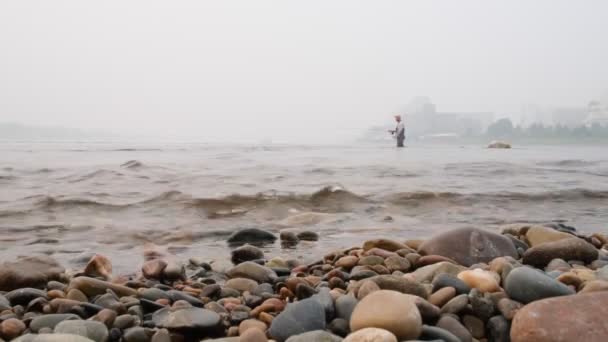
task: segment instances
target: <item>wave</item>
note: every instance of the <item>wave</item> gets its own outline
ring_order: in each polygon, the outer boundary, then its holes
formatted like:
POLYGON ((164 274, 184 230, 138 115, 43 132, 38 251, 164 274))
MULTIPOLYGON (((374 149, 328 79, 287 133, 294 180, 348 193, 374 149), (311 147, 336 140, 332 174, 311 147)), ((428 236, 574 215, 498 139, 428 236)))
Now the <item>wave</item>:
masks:
POLYGON ((561 190, 532 193, 514 192, 475 193, 436 192, 422 191, 397 193, 386 196, 385 200, 394 204, 403 204, 414 203, 421 204, 429 202, 436 202, 443 201, 447 202, 466 203, 474 201, 549 201, 555 202, 589 200, 603 200, 608 199, 608 191, 584 189, 569 189, 567 190, 561 190))
POLYGON ((599 161, 590 161, 575 159, 565 159, 567 160, 549 161, 545 161, 537 163, 538 165, 547 166, 572 167, 579 167, 592 166, 596 165, 601 162, 599 161))
POLYGON ((136 160, 131 160, 122 164, 121 167, 129 169, 139 169, 143 167, 144 165, 144 164, 136 160))
POLYGON ((0 211, 0 217, 24 215, 36 210, 68 210, 74 208, 83 208, 93 210, 120 210, 133 207, 144 208, 165 208, 172 207, 181 210, 200 210, 210 219, 235 217, 244 215, 253 210, 270 210, 274 212, 283 209, 287 210, 312 211, 322 213, 331 213, 350 212, 358 208, 367 210, 372 206, 390 204, 399 206, 444 205, 468 205, 478 203, 538 202, 599 201, 608 200, 608 191, 584 189, 574 189, 533 193, 513 192, 470 193, 421 191, 405 192, 374 196, 368 195, 364 196, 358 195, 338 186, 328 186, 310 194, 283 193, 275 191, 264 192, 251 195, 235 194, 222 197, 197 198, 179 191, 169 191, 143 200, 126 203, 112 203, 110 193, 95 197, 102 197, 108 200, 104 202, 88 198, 68 198, 48 196, 35 196, 23 199, 29 201, 30 205, 26 209, 0 211))

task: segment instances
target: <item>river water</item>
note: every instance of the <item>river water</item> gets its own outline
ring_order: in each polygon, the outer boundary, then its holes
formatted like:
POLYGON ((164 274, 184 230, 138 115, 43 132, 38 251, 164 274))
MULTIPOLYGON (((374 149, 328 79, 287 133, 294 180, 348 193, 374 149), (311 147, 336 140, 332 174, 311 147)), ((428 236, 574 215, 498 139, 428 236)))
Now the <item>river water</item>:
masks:
POLYGON ((98 252, 111 258, 117 273, 135 272, 143 260, 144 247, 153 244, 180 258, 198 256, 210 260, 227 259, 230 250, 224 240, 235 229, 255 227, 277 232, 287 228, 306 229, 320 233, 319 242, 302 242, 296 247, 284 248, 278 243, 263 248, 268 254, 307 259, 314 258, 333 248, 348 247, 372 237, 409 238, 425 237, 445 229, 469 226, 492 229, 509 223, 559 221, 585 232, 608 231, 608 154, 603 146, 526 146, 505 150, 491 150, 479 146, 411 145, 403 150, 381 145, 344 146, 218 145, 182 143, 4 143, 0 144, 0 259, 7 260, 23 255, 50 254, 69 267, 77 267, 88 254, 98 252))

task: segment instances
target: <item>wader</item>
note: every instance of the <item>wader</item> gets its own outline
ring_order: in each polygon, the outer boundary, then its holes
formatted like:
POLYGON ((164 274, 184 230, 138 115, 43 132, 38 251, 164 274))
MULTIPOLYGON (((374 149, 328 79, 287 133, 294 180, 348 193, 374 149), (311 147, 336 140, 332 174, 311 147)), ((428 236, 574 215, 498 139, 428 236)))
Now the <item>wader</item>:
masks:
POLYGON ((405 132, 400 133, 402 134, 397 135, 396 139, 397 141, 397 147, 404 147, 405 133, 405 132))

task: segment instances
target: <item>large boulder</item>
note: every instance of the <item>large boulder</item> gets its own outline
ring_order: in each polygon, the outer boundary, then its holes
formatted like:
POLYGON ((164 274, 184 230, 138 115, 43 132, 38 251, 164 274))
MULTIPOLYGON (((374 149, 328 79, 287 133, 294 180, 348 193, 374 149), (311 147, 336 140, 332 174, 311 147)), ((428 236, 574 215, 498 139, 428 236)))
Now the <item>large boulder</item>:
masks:
POLYGON ((518 257, 517 251, 513 243, 508 237, 492 232, 475 228, 460 228, 441 233, 424 242, 419 249, 420 255, 440 255, 451 259, 465 266, 470 266, 474 264, 483 262, 488 263, 494 259, 503 256, 518 257))
POLYGON ((572 238, 570 239, 564 239, 552 242, 544 243, 531 248, 526 251, 523 256, 523 263, 529 265, 539 268, 543 268, 549 264, 554 259, 562 259, 566 261, 575 260, 581 261, 586 263, 590 263, 598 258, 598 250, 591 244, 579 238, 572 238))
POLYGON ((350 323, 351 331, 356 331, 367 328, 379 328, 384 329, 392 333, 400 340, 416 339, 420 334, 422 327, 422 320, 418 309, 415 302, 416 297, 389 290, 379 290, 368 295, 357 305, 352 315, 350 323))
POLYGON ((545 298, 570 295, 575 294, 575 291, 571 289, 567 286, 536 269, 524 266, 516 268, 510 272, 505 281, 504 288, 510 298, 522 303, 528 303, 545 298))
POLYGON ((567 342, 574 341, 597 342, 607 341, 608 333, 608 320, 604 319, 608 316, 608 292, 595 292, 592 293, 546 299, 529 304, 518 311, 514 318, 510 334, 512 342, 526 342, 530 341, 541 342, 567 342))
POLYGON ((511 148, 511 144, 506 142, 500 141, 493 141, 486 147, 496 149, 509 149, 511 148))
POLYGON ((51 280, 58 280, 60 275, 66 271, 57 261, 50 257, 46 256, 37 256, 31 257, 23 258, 13 262, 5 262, 0 265, 0 291, 10 291, 15 289, 28 287, 37 288, 42 288, 51 280))

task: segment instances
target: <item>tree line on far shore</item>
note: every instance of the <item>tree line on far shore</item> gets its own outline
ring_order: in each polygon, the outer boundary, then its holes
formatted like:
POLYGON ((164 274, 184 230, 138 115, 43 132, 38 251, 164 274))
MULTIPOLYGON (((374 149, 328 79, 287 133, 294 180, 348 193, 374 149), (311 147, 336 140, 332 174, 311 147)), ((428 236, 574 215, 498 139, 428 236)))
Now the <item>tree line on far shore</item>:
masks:
POLYGON ((495 139, 522 140, 550 140, 555 141, 559 140, 576 141, 604 141, 608 142, 608 125, 601 125, 597 123, 590 126, 581 125, 576 127, 569 127, 561 124, 553 125, 545 125, 541 123, 536 123, 526 127, 513 125, 512 120, 505 118, 495 122, 488 127, 485 134, 488 138, 495 139))

